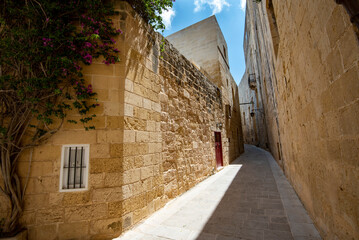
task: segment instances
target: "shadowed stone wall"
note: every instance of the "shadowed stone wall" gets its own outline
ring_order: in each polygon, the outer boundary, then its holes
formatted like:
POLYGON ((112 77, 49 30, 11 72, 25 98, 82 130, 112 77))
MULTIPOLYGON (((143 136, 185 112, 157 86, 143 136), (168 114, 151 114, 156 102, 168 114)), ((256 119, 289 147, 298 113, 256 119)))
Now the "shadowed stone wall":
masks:
POLYGON ((247 1, 247 16, 250 15, 253 21, 247 22, 253 31, 247 33, 253 35, 257 48, 254 54, 256 61, 260 63, 260 68, 254 72, 259 77, 265 110, 270 149, 298 194, 322 235, 323 239, 359 239, 359 190, 358 186, 359 172, 359 120, 359 77, 358 72, 359 50, 358 37, 345 9, 333 1, 292 1, 269 0, 258 3, 247 1))

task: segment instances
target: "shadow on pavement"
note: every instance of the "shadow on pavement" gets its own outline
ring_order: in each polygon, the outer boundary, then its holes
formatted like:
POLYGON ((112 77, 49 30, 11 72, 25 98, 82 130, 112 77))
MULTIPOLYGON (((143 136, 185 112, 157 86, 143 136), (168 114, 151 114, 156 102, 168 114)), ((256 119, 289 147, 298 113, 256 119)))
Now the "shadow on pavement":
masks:
MULTIPOLYGON (((200 240, 211 240, 250 239, 257 240, 266 239, 280 240, 293 239, 280 197, 275 180, 268 162, 263 153, 253 146, 246 146, 246 152, 238 159, 231 164, 228 168, 240 168, 227 189, 217 206, 199 234, 195 239, 200 240)), ((211 187, 221 187, 221 184, 216 183, 211 187)))

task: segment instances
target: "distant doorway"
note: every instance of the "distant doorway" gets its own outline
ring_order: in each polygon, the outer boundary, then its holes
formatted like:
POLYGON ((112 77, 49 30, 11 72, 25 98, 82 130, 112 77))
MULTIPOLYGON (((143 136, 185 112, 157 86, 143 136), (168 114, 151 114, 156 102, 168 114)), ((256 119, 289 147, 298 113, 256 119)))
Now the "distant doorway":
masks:
POLYGON ((221 137, 221 133, 219 132, 215 132, 215 148, 216 156, 217 168, 222 167, 223 165, 223 159, 222 148, 221 137))

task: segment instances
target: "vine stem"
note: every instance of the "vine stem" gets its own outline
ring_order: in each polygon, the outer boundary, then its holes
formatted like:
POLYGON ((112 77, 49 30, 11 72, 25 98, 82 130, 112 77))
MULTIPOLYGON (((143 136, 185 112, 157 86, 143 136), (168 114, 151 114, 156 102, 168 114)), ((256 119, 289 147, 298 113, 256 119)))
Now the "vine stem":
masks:
POLYGON ((30 149, 29 163, 28 172, 26 178, 25 185, 24 185, 22 194, 21 198, 24 199, 25 194, 29 179, 30 175, 31 166, 33 153, 33 148, 30 149))

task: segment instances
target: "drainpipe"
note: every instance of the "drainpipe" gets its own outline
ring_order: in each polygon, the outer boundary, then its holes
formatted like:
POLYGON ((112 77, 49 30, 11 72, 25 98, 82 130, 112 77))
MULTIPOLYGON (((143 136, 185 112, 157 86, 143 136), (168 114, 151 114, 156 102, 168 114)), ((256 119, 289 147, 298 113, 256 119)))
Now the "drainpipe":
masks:
POLYGON ((338 4, 342 4, 344 6, 350 17, 351 22, 355 24, 359 31, 359 1, 357 0, 336 0, 334 1, 338 4))

